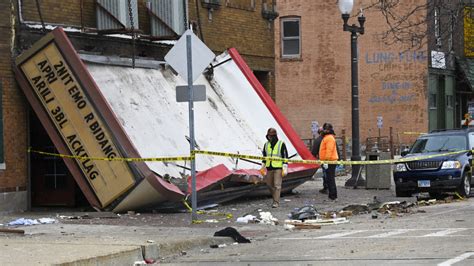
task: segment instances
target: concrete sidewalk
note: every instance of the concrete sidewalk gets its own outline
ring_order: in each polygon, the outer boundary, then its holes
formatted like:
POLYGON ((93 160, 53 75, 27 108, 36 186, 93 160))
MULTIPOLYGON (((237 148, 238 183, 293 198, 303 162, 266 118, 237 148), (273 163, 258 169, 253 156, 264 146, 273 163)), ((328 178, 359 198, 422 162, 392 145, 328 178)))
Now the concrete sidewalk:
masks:
POLYGON ((26 234, 8 233, 0 233, 0 265, 50 265, 54 264, 65 265, 132 265, 137 261, 148 259, 159 261, 160 257, 167 256, 201 246, 209 248, 209 245, 235 242, 229 237, 213 237, 214 232, 221 229, 209 228, 155 227, 71 224, 55 223, 30 226, 23 226, 14 228, 24 230, 26 234))

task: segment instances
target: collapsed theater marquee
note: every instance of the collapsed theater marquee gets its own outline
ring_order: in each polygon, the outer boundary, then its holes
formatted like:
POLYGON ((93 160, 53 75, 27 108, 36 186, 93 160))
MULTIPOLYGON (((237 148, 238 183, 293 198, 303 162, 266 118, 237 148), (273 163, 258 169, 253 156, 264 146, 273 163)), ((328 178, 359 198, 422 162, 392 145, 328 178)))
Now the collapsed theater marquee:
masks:
MULTIPOLYGON (((91 205, 102 210, 124 211, 149 207, 168 202, 180 202, 188 193, 189 189, 180 188, 162 177, 182 178, 187 182, 186 162, 120 161, 96 160, 92 158, 138 158, 180 156, 189 154, 187 105, 176 101, 176 86, 186 83, 167 68, 151 69, 113 66, 92 61, 82 61, 61 28, 57 28, 43 38, 16 59, 15 71, 16 79, 59 153, 78 158, 63 158, 68 168, 91 205)), ((206 84, 207 101, 195 104, 196 130, 196 141, 200 149, 204 150, 259 155, 263 146, 265 133, 268 127, 275 127, 287 145, 289 153, 296 159, 313 159, 308 150, 234 48, 218 57, 213 64, 223 63, 214 69, 214 78, 209 82, 201 75, 195 84, 206 84)), ((228 200, 251 192, 255 186, 252 181, 258 176, 259 163, 233 158, 198 155, 196 159, 198 188, 198 202, 228 200), (220 182, 233 189, 218 192, 216 186, 220 182)), ((289 173, 283 183, 290 189, 309 179, 317 168, 313 165, 290 164, 289 173)))

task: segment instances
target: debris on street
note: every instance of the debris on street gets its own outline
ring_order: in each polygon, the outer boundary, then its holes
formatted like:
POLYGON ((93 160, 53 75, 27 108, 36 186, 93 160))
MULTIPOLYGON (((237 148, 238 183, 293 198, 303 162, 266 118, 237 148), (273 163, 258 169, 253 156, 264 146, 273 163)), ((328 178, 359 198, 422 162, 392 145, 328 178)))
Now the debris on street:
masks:
POLYGON ((278 223, 278 219, 272 216, 273 215, 269 212, 260 212, 260 223, 262 224, 277 225, 278 223))
POLYGON ((320 215, 314 207, 315 206, 309 205, 299 208, 295 208, 295 211, 294 211, 289 214, 288 213, 288 218, 292 219, 293 220, 299 220, 303 221, 309 219, 316 219, 320 217, 320 215))
POLYGON ((9 233, 24 234, 24 230, 18 229, 2 228, 0 228, 0 233, 9 233))
POLYGON ((321 229, 321 225, 319 224, 314 224, 305 222, 309 220, 304 221, 294 220, 289 220, 285 221, 285 228, 292 229, 321 229))
POLYGON ((57 221, 57 220, 50 218, 31 219, 19 218, 19 219, 12 221, 8 223, 9 226, 22 225, 28 225, 26 226, 32 225, 47 224, 56 223, 57 221))
POLYGON ((223 248, 227 246, 225 243, 223 244, 216 244, 210 245, 210 248, 223 248))
POLYGON ((352 204, 345 207, 341 210, 345 211, 349 211, 353 213, 352 214, 356 215, 361 214, 366 214, 368 213, 370 209, 369 208, 366 204, 352 204))
POLYGON ((278 224, 278 219, 274 217, 273 216, 270 212, 265 212, 260 209, 258 209, 251 213, 255 213, 257 215, 251 214, 246 214, 242 217, 238 217, 236 221, 238 223, 254 223, 267 224, 274 225, 278 224))
POLYGON ((323 219, 314 219, 312 220, 310 219, 302 221, 300 220, 285 220, 285 224, 294 225, 296 229, 320 229, 322 225, 333 225, 345 223, 348 223, 349 221, 347 218, 343 217, 339 218, 323 219))
POLYGON ((229 237, 233 238, 236 242, 241 243, 250 243, 252 242, 248 239, 242 236, 235 228, 231 227, 226 227, 226 228, 221 230, 214 233, 214 236, 222 236, 229 237))
POLYGON ((238 217, 236 221, 238 223, 256 223, 257 221, 257 217, 253 215, 249 215, 251 214, 247 215, 243 217, 238 217))

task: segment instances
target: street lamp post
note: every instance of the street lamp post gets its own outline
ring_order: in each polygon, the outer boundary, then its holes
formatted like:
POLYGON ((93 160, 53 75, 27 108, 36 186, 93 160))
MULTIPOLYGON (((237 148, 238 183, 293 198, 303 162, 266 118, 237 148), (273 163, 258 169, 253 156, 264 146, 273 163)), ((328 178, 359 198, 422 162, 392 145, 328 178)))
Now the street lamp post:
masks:
MULTIPOLYGON (((353 0, 339 0, 339 8, 341 12, 343 21, 343 30, 351 32, 351 92, 352 100, 351 98, 352 118, 352 150, 351 161, 361 161, 360 150, 359 123, 359 99, 358 76, 358 57, 357 40, 359 34, 364 34, 364 28, 365 18, 362 13, 358 18, 359 26, 354 25, 356 24, 349 25, 348 22, 353 5, 353 0)), ((352 171, 351 178, 346 181, 345 186, 350 187, 365 186, 365 180, 361 175, 361 165, 352 165, 352 171)))

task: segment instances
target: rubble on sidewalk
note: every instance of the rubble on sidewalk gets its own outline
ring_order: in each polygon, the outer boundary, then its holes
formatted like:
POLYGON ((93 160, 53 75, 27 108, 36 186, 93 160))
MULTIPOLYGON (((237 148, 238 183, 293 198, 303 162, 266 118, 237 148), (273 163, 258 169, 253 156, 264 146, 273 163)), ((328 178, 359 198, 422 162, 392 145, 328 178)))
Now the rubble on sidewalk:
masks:
POLYGON ((10 233, 19 234, 23 234, 25 233, 24 230, 18 229, 13 229, 0 227, 0 233, 10 233))
POLYGON ((17 219, 8 223, 8 226, 14 226, 19 225, 17 226, 23 225, 27 226, 32 225, 47 224, 56 223, 57 221, 56 219, 48 218, 30 219, 21 218, 17 219))
POLYGON ((121 217, 121 216, 122 215, 111 212, 89 212, 91 213, 87 213, 76 215, 57 215, 56 217, 60 219, 67 220, 71 220, 90 219, 117 219, 121 217))

